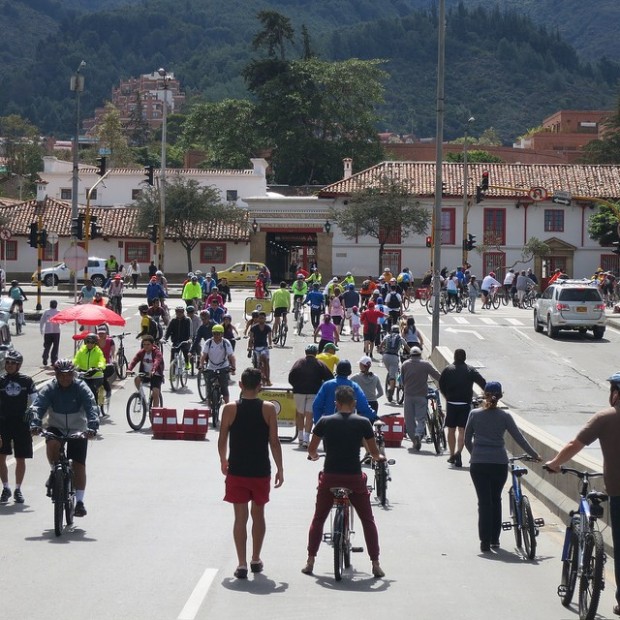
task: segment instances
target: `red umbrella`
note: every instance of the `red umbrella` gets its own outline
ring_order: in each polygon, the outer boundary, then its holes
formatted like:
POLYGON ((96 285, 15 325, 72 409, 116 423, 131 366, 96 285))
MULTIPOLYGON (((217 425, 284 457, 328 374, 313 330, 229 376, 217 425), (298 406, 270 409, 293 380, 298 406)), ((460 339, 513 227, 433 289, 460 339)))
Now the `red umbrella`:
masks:
POLYGON ((62 310, 49 320, 50 322, 57 323, 66 323, 74 321, 82 325, 98 325, 104 323, 111 325, 125 326, 126 322, 125 319, 108 308, 92 304, 77 305, 62 310))

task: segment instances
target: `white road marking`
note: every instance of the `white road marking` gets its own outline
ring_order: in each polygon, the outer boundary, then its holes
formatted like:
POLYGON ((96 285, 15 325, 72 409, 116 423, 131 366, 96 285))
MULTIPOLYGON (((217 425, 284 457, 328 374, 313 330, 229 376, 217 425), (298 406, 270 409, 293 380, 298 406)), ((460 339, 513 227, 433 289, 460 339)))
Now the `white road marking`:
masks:
POLYGON ((177 619, 178 620, 194 620, 199 610, 218 571, 217 569, 211 568, 207 568, 198 582, 177 619))
POLYGON ((516 326, 523 326, 524 324, 521 320, 512 318, 507 318, 506 321, 510 324, 516 326))
POLYGON ((484 337, 476 331, 475 330, 463 329, 457 329, 449 327, 444 330, 445 331, 451 333, 467 333, 471 334, 475 336, 480 340, 484 340, 484 337))
POLYGON ((517 332, 524 338, 528 340, 532 341, 532 338, 523 331, 515 326, 510 327, 513 329, 517 332))
POLYGON ((495 319, 483 317, 480 317, 480 321, 485 324, 490 325, 497 325, 497 323, 495 319))
POLYGON ((455 315, 454 320, 455 322, 459 324, 470 324, 470 322, 467 318, 463 317, 456 317, 455 315))

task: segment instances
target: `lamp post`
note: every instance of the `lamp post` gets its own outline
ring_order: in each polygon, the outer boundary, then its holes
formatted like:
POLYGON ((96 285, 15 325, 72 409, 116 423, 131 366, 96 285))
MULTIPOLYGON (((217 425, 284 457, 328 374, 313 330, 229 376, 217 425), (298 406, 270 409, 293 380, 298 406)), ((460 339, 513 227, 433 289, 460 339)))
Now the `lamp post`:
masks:
POLYGON ((157 73, 162 77, 163 85, 162 125, 161 154, 161 166, 159 180, 160 208, 159 219, 158 260, 158 266, 160 270, 164 271, 164 252, 165 230, 165 210, 166 156, 166 142, 168 95, 168 84, 170 80, 170 76, 164 68, 160 68, 157 73))
MULTIPOLYGON (((75 118, 76 124, 72 152, 72 219, 78 218, 78 176, 79 154, 80 115, 80 96, 84 89, 84 77, 81 73, 81 69, 85 67, 86 63, 82 59, 74 75, 71 76, 70 86, 70 90, 76 93, 76 103, 75 118)), ((77 242, 74 236, 72 243, 77 242)))
POLYGON ((470 124, 476 120, 472 115, 468 120, 465 126, 463 152, 463 222, 462 226, 463 232, 462 262, 463 266, 467 262, 468 256, 467 244, 468 234, 468 217, 470 205, 468 193, 468 132, 470 124))

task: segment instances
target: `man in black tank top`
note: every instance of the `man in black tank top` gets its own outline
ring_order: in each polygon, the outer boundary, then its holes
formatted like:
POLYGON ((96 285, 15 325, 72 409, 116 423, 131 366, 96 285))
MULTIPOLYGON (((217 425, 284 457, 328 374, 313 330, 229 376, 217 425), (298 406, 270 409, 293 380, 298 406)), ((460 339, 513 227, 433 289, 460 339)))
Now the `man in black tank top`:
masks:
POLYGON ((319 443, 323 440, 326 454, 324 470, 319 476, 315 513, 310 527, 308 543, 308 559, 301 572, 312 575, 315 559, 322 539, 324 523, 333 505, 333 495, 329 489, 336 487, 345 487, 352 491, 349 498, 358 515, 363 528, 366 545, 372 564, 372 573, 377 579, 385 576, 379 562, 379 548, 378 535, 372 511, 366 475, 362 473, 360 459, 360 448, 362 439, 366 440, 368 451, 374 460, 384 460, 386 456, 380 455, 374 436, 373 429, 368 419, 355 413, 356 398, 353 389, 348 386, 340 386, 335 391, 336 414, 322 417, 313 429, 313 434, 308 449, 308 460, 317 460, 319 443))
POLYGON ((238 402, 226 404, 223 410, 218 445, 222 473, 226 476, 224 500, 234 504, 234 517, 233 536, 238 558, 238 566, 234 574, 238 578, 247 578, 248 569, 246 551, 248 518, 250 501, 253 525, 252 558, 250 564, 251 571, 257 573, 264 569, 260 555, 266 529, 264 515, 264 506, 269 500, 271 466, 269 456, 269 448, 276 465, 274 485, 277 489, 284 482, 281 445, 278 438, 276 409, 274 405, 257 397, 261 386, 261 373, 259 369, 249 368, 242 373, 240 384, 242 396, 238 402))

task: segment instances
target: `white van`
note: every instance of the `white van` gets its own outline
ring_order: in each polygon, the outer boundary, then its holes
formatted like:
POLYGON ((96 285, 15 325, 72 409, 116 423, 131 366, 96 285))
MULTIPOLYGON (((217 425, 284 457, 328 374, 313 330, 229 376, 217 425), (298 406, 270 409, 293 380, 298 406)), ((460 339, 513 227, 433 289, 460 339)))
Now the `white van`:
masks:
MULTIPOLYGON (((52 286, 56 285, 60 282, 70 282, 72 278, 72 272, 63 261, 52 268, 41 269, 41 280, 45 286, 52 286)), ((102 287, 106 280, 106 270, 105 265, 106 259, 94 257, 88 257, 87 275, 92 279, 94 287, 102 287)), ((37 281, 37 272, 32 273, 32 281, 34 285, 37 281)), ((83 270, 78 271, 78 279, 81 279, 83 275, 83 270)))

